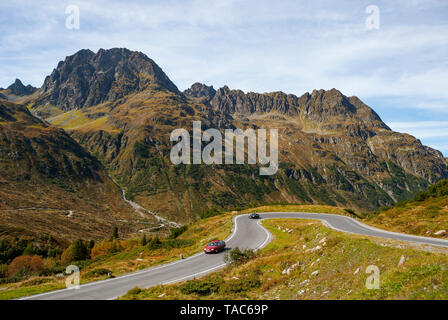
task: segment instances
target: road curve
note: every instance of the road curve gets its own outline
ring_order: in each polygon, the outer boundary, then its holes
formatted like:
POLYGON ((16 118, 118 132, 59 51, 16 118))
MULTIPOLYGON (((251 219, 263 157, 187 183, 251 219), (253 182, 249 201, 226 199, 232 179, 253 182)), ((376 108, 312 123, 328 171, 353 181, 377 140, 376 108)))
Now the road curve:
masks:
MULTIPOLYGON (((225 266, 223 259, 225 253, 221 253, 210 255, 199 253, 185 259, 140 271, 111 279, 84 284, 78 289, 64 289, 22 298, 25 300, 105 300, 114 299, 124 294, 129 290, 135 287, 145 288, 161 284, 168 284, 198 277, 219 269, 225 266)), ((268 212, 259 214, 262 219, 293 218, 321 220, 329 227, 342 232, 368 236, 414 242, 416 243, 448 247, 448 240, 408 235, 386 231, 365 225, 356 220, 346 216, 330 214, 289 212, 268 212)), ((267 245, 272 239, 271 234, 260 224, 260 220, 250 220, 247 214, 234 217, 234 229, 232 233, 226 240, 229 249, 237 246, 243 248, 259 249, 267 245)))

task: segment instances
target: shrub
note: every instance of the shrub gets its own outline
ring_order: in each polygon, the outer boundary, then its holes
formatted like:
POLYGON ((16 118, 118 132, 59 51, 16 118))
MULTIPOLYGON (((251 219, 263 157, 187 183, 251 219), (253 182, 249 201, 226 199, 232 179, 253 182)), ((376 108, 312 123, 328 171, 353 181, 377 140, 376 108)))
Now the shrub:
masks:
POLYGON ((62 250, 59 248, 48 248, 46 254, 46 256, 50 258, 54 258, 62 254, 62 250))
POLYGON ((89 259, 90 257, 88 248, 85 242, 79 239, 78 239, 63 252, 61 259, 63 262, 68 263, 76 261, 80 261, 89 259))
POLYGON ((448 179, 443 179, 445 180, 441 180, 434 185, 433 185, 429 187, 427 192, 430 196, 437 197, 448 196, 448 179))
POLYGON ((439 197, 448 196, 448 179, 443 179, 445 180, 441 180, 435 184, 428 187, 427 191, 423 192, 420 192, 415 196, 414 201, 423 201, 429 198, 430 197, 439 197))
POLYGON ((89 251, 87 246, 85 242, 81 240, 76 240, 73 246, 72 253, 72 260, 70 261, 80 261, 89 259, 89 251))
POLYGON ((113 229, 112 234, 111 240, 117 239, 119 238, 118 227, 115 226, 113 229))
POLYGON ((0 278, 3 278, 7 277, 8 273, 8 265, 6 264, 0 264, 0 278))
POLYGON ((127 294, 132 295, 136 295, 141 293, 142 291, 143 290, 138 287, 136 287, 134 288, 130 290, 129 290, 127 294))
POLYGON ((429 196, 426 192, 420 192, 415 196, 414 201, 418 201, 421 202, 426 200, 429 196))
POLYGON ((149 150, 149 148, 144 142, 136 141, 134 145, 134 151, 135 155, 145 159, 150 157, 149 150))
POLYGON ((91 255, 92 259, 93 259, 99 256, 116 253, 121 251, 123 249, 119 241, 118 240, 114 240, 110 241, 106 240, 101 242, 97 244, 96 243, 94 247, 91 251, 91 255))
POLYGON ((255 252, 251 249, 246 249, 242 251, 238 248, 240 247, 235 247, 235 248, 231 250, 225 254, 224 259, 225 263, 230 264, 241 264, 246 262, 251 259, 255 256, 255 252))
POLYGON ((221 281, 220 281, 212 279, 210 280, 206 280, 202 281, 196 280, 190 280, 188 281, 184 284, 179 287, 179 290, 184 294, 197 294, 201 296, 206 296, 218 291, 221 281))
POLYGON ((20 281, 23 280, 23 276, 16 276, 12 277, 0 278, 0 284, 6 284, 15 283, 20 281))
POLYGON ((170 239, 169 240, 163 241, 161 246, 165 248, 171 248, 169 249, 176 248, 180 248, 187 247, 193 244, 195 242, 191 240, 190 240, 170 239))
POLYGON ((172 249, 175 248, 181 248, 191 246, 194 242, 195 241, 191 240, 173 239, 161 240, 157 237, 156 237, 149 240, 146 246, 149 250, 154 250, 164 248, 172 249))
POLYGON ((216 216, 221 214, 222 213, 216 210, 208 210, 208 211, 201 213, 200 216, 201 219, 205 219, 211 217, 216 216))
POLYGON ((153 250, 158 249, 162 247, 162 243, 158 237, 157 237, 150 239, 147 245, 147 248, 151 250, 153 250))
POLYGON ((174 239, 176 238, 185 232, 188 228, 185 224, 184 226, 179 227, 171 230, 171 234, 170 234, 169 238, 174 239))
POLYGON ((31 243, 29 243, 25 249, 22 255, 26 255, 33 256, 35 253, 34 249, 31 243))
POLYGON ((92 277, 108 275, 111 271, 107 269, 101 268, 97 269, 95 269, 90 271, 85 274, 86 277, 92 277))
POLYGON ((147 242, 146 234, 143 234, 142 238, 140 242, 141 246, 146 246, 147 242))
POLYGON ((31 270, 33 273, 36 272, 40 272, 45 269, 45 266, 43 258, 37 255, 35 255, 31 257, 31 270))
POLYGON ((337 245, 344 240, 342 238, 338 236, 329 236, 326 242, 328 247, 331 248, 337 245))
POLYGON ((50 276, 58 274, 64 273, 66 269, 65 267, 58 264, 56 264, 48 268, 44 269, 39 275, 44 276, 50 276))
POLYGON ((259 278, 258 277, 250 276, 251 277, 246 277, 242 279, 238 279, 232 280, 226 282, 225 285, 221 286, 221 291, 224 293, 239 293, 248 291, 254 288, 257 288, 261 286, 261 282, 259 278))
POLYGON ((33 273, 38 273, 44 270, 44 264, 43 260, 40 256, 34 255, 36 256, 21 256, 14 259, 11 263, 8 268, 8 277, 19 276, 25 276, 30 275, 33 273))
POLYGON ((350 214, 355 215, 356 215, 355 211, 349 208, 346 208, 343 210, 350 214))

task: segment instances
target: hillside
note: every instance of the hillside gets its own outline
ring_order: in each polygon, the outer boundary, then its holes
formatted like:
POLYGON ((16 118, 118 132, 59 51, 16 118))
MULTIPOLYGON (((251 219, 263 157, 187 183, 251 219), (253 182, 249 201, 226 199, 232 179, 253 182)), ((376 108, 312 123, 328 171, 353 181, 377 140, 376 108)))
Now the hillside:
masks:
POLYGON ((444 300, 448 298, 448 291, 445 284, 448 280, 448 260, 445 248, 440 251, 424 252, 408 244, 372 239, 344 234, 322 226, 320 222, 309 220, 286 219, 264 220, 263 224, 274 236, 274 240, 266 247, 249 259, 242 259, 224 269, 203 277, 184 282, 167 285, 160 285, 146 289, 137 287, 129 291, 121 300, 300 300, 402 300, 439 299, 444 300), (368 270, 368 266, 376 266, 379 270, 379 289, 371 290, 366 287, 366 283, 371 274, 368 270))
POLYGON ((430 186, 427 190, 418 194, 414 199, 400 202, 395 206, 384 211, 379 214, 372 217, 367 220, 368 223, 396 231, 424 236, 443 238, 448 239, 448 179, 444 179, 435 184, 430 186))
POLYGON ((4 238, 25 237, 40 239, 50 236, 62 245, 77 238, 94 239, 102 239, 110 234, 114 226, 119 226, 124 235, 151 221, 151 218, 138 220, 136 214, 130 206, 122 200, 120 189, 108 177, 103 168, 102 164, 86 151, 66 133, 31 115, 26 107, 8 102, 0 102, 0 236, 4 238))
POLYGON ((350 207, 366 212, 409 198, 432 183, 448 176, 444 158, 440 152, 425 146, 412 136, 391 131, 374 111, 355 97, 347 97, 337 90, 316 90, 298 97, 280 92, 260 94, 231 90, 227 87, 218 89, 197 83, 182 94, 155 62, 142 54, 124 49, 112 49, 95 52, 83 50, 61 61, 27 105, 32 113, 65 130, 87 150, 101 161, 108 171, 125 189, 129 198, 172 219, 187 222, 213 211, 266 203, 321 203, 350 207), (227 128, 277 128, 279 132, 279 156, 280 168, 275 176, 259 176, 257 165, 171 165, 169 154, 172 144, 169 139, 171 131, 177 128, 185 128, 191 132, 192 120, 201 120, 203 129, 216 128, 222 131, 227 128))
MULTIPOLYGON (((341 233, 324 226, 318 221, 294 219, 261 220, 274 237, 272 242, 249 260, 228 266, 224 269, 187 283, 183 282, 165 286, 132 290, 121 299, 247 299, 399 299, 444 298, 448 296, 447 288, 443 286, 448 275, 446 249, 418 245, 390 240, 341 233), (381 290, 368 290, 365 286, 367 276, 366 269, 370 264, 380 267, 381 290)), ((236 213, 231 212, 201 220, 179 231, 176 235, 165 238, 135 237, 117 241, 107 239, 94 245, 89 258, 82 262, 81 277, 82 283, 107 279, 109 271, 116 277, 147 268, 178 260, 181 253, 185 257, 197 254, 209 240, 226 238, 232 231, 232 217, 241 213, 271 210, 277 211, 326 212, 336 214, 347 214, 342 208, 323 206, 283 206, 281 207, 262 207, 236 213)), ((16 283, 0 284, 0 299, 9 299, 64 288, 66 279, 57 276, 53 269, 49 273, 35 274, 16 283)), ((62 262, 62 271, 68 262, 62 262)), ((55 264, 50 258, 48 265, 55 264)))

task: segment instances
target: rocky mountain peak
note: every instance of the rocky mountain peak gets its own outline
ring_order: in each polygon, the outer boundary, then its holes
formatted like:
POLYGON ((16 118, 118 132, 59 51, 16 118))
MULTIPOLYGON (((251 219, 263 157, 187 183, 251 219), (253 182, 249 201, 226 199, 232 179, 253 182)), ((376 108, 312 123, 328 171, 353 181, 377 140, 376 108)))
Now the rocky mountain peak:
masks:
POLYGON ((14 83, 10 85, 7 89, 11 93, 17 96, 21 96, 33 94, 33 93, 38 89, 30 85, 25 86, 20 79, 16 79, 14 83))
POLYGON ((205 99, 206 101, 210 101, 214 96, 216 94, 216 90, 212 86, 208 86, 204 84, 197 82, 196 82, 188 89, 183 92, 185 96, 189 97, 190 98, 196 98, 205 99))
POLYGON ((96 105, 108 101, 112 101, 123 97, 129 94, 143 91, 150 87, 181 94, 177 88, 158 65, 143 53, 121 48, 100 49, 96 54, 90 50, 84 49, 58 63, 57 68, 45 79, 38 103, 51 104, 66 110, 96 105))

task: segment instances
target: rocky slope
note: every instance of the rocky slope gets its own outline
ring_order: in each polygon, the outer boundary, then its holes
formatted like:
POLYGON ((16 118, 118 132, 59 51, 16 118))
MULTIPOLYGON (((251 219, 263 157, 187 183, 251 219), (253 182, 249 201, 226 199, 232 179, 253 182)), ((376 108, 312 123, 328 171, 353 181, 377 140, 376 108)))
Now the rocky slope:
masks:
POLYGON ((414 195, 431 183, 448 176, 444 160, 440 152, 424 146, 412 136, 391 131, 374 111, 356 97, 347 97, 337 90, 316 90, 299 97, 281 92, 267 93, 246 93, 226 87, 218 89, 197 83, 182 94, 157 65, 143 54, 122 49, 112 49, 95 52, 83 50, 61 62, 46 80, 37 97, 29 102, 29 108, 33 113, 62 128, 103 163, 108 170, 126 189, 129 197, 163 215, 179 221, 191 221, 208 211, 226 209, 254 204, 279 202, 296 203, 322 203, 353 207, 362 211, 370 211, 414 195), (168 157, 173 143, 169 140, 171 131, 177 128, 191 129, 193 120, 201 120, 203 128, 217 128, 222 131, 227 128, 275 128, 279 130, 279 170, 274 176, 259 176, 257 165, 172 165, 168 157))
POLYGON ((215 110, 231 114, 237 118, 252 117, 269 113, 277 113, 294 118, 299 122, 304 132, 321 136, 319 143, 325 144, 325 139, 332 135, 332 143, 337 145, 337 136, 344 136, 347 141, 354 140, 363 146, 355 146, 351 144, 349 148, 340 145, 334 150, 338 156, 369 174, 368 168, 349 159, 354 155, 352 151, 357 149, 373 161, 378 158, 386 160, 392 160, 407 171, 423 178, 432 183, 446 175, 443 155, 438 151, 422 145, 419 141, 411 136, 392 132, 373 110, 356 97, 347 97, 337 90, 315 90, 311 93, 306 93, 300 97, 280 92, 262 94, 250 92, 246 94, 240 90, 231 90, 227 87, 219 88, 214 95, 203 88, 208 86, 195 84, 188 90, 183 93, 191 98, 198 98, 207 103, 215 110), (436 163, 432 163, 434 157, 438 159, 436 163), (412 149, 412 157, 408 154, 412 149))
POLYGON ((101 163, 92 156, 66 133, 31 115, 26 107, 7 102, 0 102, 0 237, 28 236, 41 239, 50 235, 62 244, 80 237, 86 239, 101 239, 109 235, 114 226, 118 226, 126 233, 137 230, 137 223, 127 223, 123 221, 136 219, 133 209, 122 200, 120 190, 107 176, 101 163))

